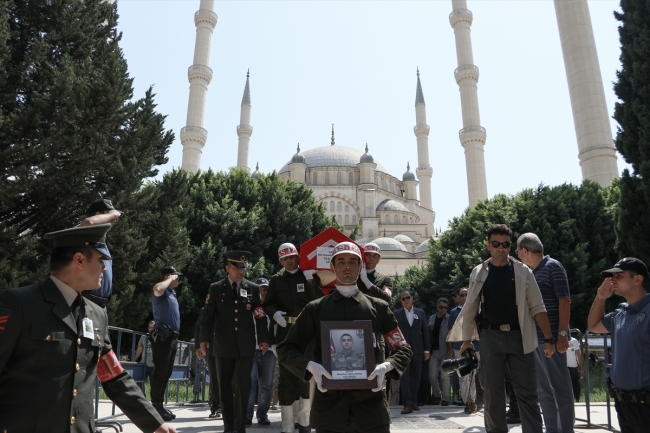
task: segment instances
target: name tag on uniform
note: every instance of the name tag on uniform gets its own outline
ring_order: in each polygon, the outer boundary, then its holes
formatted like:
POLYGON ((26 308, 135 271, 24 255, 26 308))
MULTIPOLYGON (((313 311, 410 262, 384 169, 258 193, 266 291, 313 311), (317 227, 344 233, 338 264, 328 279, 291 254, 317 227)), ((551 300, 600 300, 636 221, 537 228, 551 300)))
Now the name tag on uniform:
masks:
POLYGON ((95 338, 93 330, 93 325, 92 320, 86 317, 85 319, 84 317, 82 324, 83 332, 83 336, 86 338, 93 339, 95 338))
POLYGON ((297 292, 300 293, 305 292, 305 288, 303 283, 299 283, 301 284, 297 284, 297 292))
POLYGON ((247 297, 248 293, 247 295, 247 290, 245 288, 241 288, 240 291, 240 296, 243 297, 247 297))

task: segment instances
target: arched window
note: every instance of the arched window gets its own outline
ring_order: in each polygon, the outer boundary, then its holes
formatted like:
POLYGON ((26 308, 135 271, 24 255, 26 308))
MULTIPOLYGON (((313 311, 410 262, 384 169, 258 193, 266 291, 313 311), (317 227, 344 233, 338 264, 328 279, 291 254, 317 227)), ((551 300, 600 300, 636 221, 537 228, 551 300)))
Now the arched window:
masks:
POLYGON ((352 224, 356 225, 357 223, 357 217, 358 216, 354 215, 352 217, 352 224))
POLYGON ((385 215, 385 223, 388 224, 390 223, 390 217, 389 215, 385 215))
POLYGON ((342 184, 342 174, 339 170, 337 173, 337 184, 342 184))
POLYGON ((414 218, 410 217, 410 224, 413 224, 413 219, 414 218))
POLYGON ((349 215, 346 214, 345 217, 345 224, 348 225, 349 225, 349 215))
POLYGON ((342 217, 341 215, 337 215, 337 221, 338 223, 342 223, 342 217))
POLYGON ((402 224, 407 224, 407 218, 408 217, 404 216, 402 218, 402 224))
POLYGON ((386 190, 386 182, 385 178, 382 178, 382 189, 386 190))
POLYGON ((394 224, 399 224, 399 217, 398 215, 394 215, 394 224))
POLYGON ((312 184, 317 186, 318 180, 317 172, 314 172, 312 176, 313 178, 312 184))
POLYGON ((335 206, 334 201, 330 201, 330 212, 334 212, 335 210, 335 206))
POLYGON ((344 209, 347 214, 349 211, 349 205, 345 205, 345 208, 344 209))
POLYGON ((348 182, 351 186, 354 182, 354 177, 352 172, 349 172, 348 175, 348 182))
POLYGON ((343 203, 339 202, 337 204, 337 210, 338 212, 342 212, 342 204, 343 203))
POLYGON ((330 179, 329 172, 325 172, 325 184, 328 185, 330 184, 330 179))
POLYGON ((414 246, 412 246, 411 251, 413 253, 417 252, 416 251, 416 247, 414 246))

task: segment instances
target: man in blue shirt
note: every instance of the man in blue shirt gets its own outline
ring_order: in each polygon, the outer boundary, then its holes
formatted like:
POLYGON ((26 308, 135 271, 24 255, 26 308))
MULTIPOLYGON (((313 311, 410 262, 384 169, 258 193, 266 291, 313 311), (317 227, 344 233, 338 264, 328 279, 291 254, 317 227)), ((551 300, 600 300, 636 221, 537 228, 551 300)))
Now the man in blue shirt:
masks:
POLYGON ((650 287, 650 280, 647 267, 641 260, 634 258, 625 258, 617 262, 613 267, 602 272, 605 279, 599 288, 589 314, 588 323, 589 330, 596 333, 611 333, 612 347, 612 367, 610 375, 611 386, 620 427, 622 433, 635 433, 648 431, 650 424, 650 297, 646 292, 650 287), (614 293, 625 298, 628 306, 605 315, 605 301, 614 293))
POLYGON ((569 346, 570 293, 567 274, 561 263, 548 255, 544 255, 543 244, 535 233, 524 233, 517 239, 517 253, 521 261, 533 270, 533 274, 541 292, 553 336, 556 340, 556 350, 551 357, 546 357, 544 350, 544 334, 537 324, 538 347, 535 351, 535 356, 537 379, 537 390, 547 433, 573 433, 575 420, 573 392, 571 385, 571 380, 567 364, 566 352, 569 346))
POLYGON ((164 420, 169 421, 176 417, 163 406, 165 390, 172 372, 177 349, 177 343, 180 327, 180 314, 178 302, 174 288, 178 287, 178 279, 182 274, 178 272, 171 266, 166 266, 161 270, 162 280, 153 287, 152 300, 155 329, 151 335, 153 359, 155 367, 151 382, 151 395, 152 403, 164 420))

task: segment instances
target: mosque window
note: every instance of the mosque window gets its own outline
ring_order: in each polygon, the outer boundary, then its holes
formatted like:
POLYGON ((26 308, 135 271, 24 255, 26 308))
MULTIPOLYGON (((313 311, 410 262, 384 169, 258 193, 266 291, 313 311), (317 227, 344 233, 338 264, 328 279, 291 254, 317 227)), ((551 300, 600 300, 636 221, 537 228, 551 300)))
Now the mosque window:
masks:
POLYGON ((342 223, 342 217, 341 215, 337 215, 337 221, 338 223, 342 223))
POLYGON ((399 224, 399 217, 398 215, 394 215, 394 224, 399 224))
POLYGON ((340 185, 342 184, 342 174, 339 170, 337 173, 337 184, 340 185))
POLYGON ((313 179, 312 183, 313 185, 317 185, 318 181, 318 177, 317 172, 314 172, 313 175, 313 179))
POLYGON ((386 182, 385 178, 382 178, 382 189, 386 190, 386 182))
POLYGON ((347 214, 349 211, 349 205, 345 205, 345 208, 344 209, 347 214))
POLYGON ((343 203, 339 202, 337 204, 337 210, 338 212, 342 212, 342 204, 343 203))
POLYGON ((414 218, 410 217, 410 224, 413 224, 413 219, 414 218))
POLYGON ((407 224, 407 218, 408 217, 404 216, 402 218, 402 224, 407 224))
POLYGON ((330 201, 330 212, 334 212, 335 210, 335 205, 334 201, 330 201))
POLYGON ((358 216, 354 215, 352 217, 352 224, 356 225, 357 221, 357 217, 358 216))
POLYGON ((345 224, 348 225, 349 225, 349 215, 345 215, 345 224))
POLYGON ((330 177, 329 172, 325 172, 325 184, 328 185, 330 184, 330 177))
POLYGON ((354 173, 350 172, 348 174, 348 182, 350 185, 354 184, 354 179, 353 174, 354 173))
POLYGON ((390 223, 390 217, 389 215, 385 215, 385 223, 388 224, 390 223))
POLYGON ((416 252, 416 247, 414 246, 411 247, 411 252, 414 253, 416 252))

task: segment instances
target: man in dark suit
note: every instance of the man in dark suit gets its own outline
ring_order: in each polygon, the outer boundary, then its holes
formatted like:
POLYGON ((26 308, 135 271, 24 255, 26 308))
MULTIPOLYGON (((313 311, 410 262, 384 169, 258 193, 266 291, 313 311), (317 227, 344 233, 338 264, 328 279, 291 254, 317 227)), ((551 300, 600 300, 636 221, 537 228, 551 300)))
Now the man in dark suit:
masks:
POLYGON ((413 412, 413 410, 420 410, 417 404, 417 399, 422 371, 423 361, 427 361, 430 357, 429 348, 430 347, 426 316, 423 310, 413 307, 413 295, 407 290, 400 292, 400 298, 403 308, 398 309, 394 313, 400 329, 406 340, 412 348, 413 354, 408 367, 400 379, 400 385, 402 401, 404 408, 401 413, 406 414, 413 412))
POLYGON ((256 346, 256 331, 260 348, 264 355, 269 348, 269 336, 266 315, 262 307, 259 292, 259 286, 244 278, 251 253, 246 251, 226 252, 226 262, 225 267, 228 277, 210 286, 201 320, 201 337, 200 344, 203 355, 208 354, 208 349, 212 350, 216 358, 216 363, 224 425, 224 432, 245 433, 247 403, 251 388, 251 374, 256 346), (210 345, 214 335, 214 346, 210 345))
POLYGON ((94 433, 93 401, 95 390, 95 377, 99 378, 105 392, 142 431, 175 432, 174 428, 166 424, 127 372, 123 370, 111 347, 106 313, 97 305, 81 296, 82 291, 98 289, 105 269, 103 260, 111 260, 105 245, 105 236, 111 224, 94 226, 74 228, 46 234, 44 239, 53 239, 54 245, 50 258, 51 275, 42 283, 20 288, 9 289, 0 293, 0 431, 9 432, 94 433))

